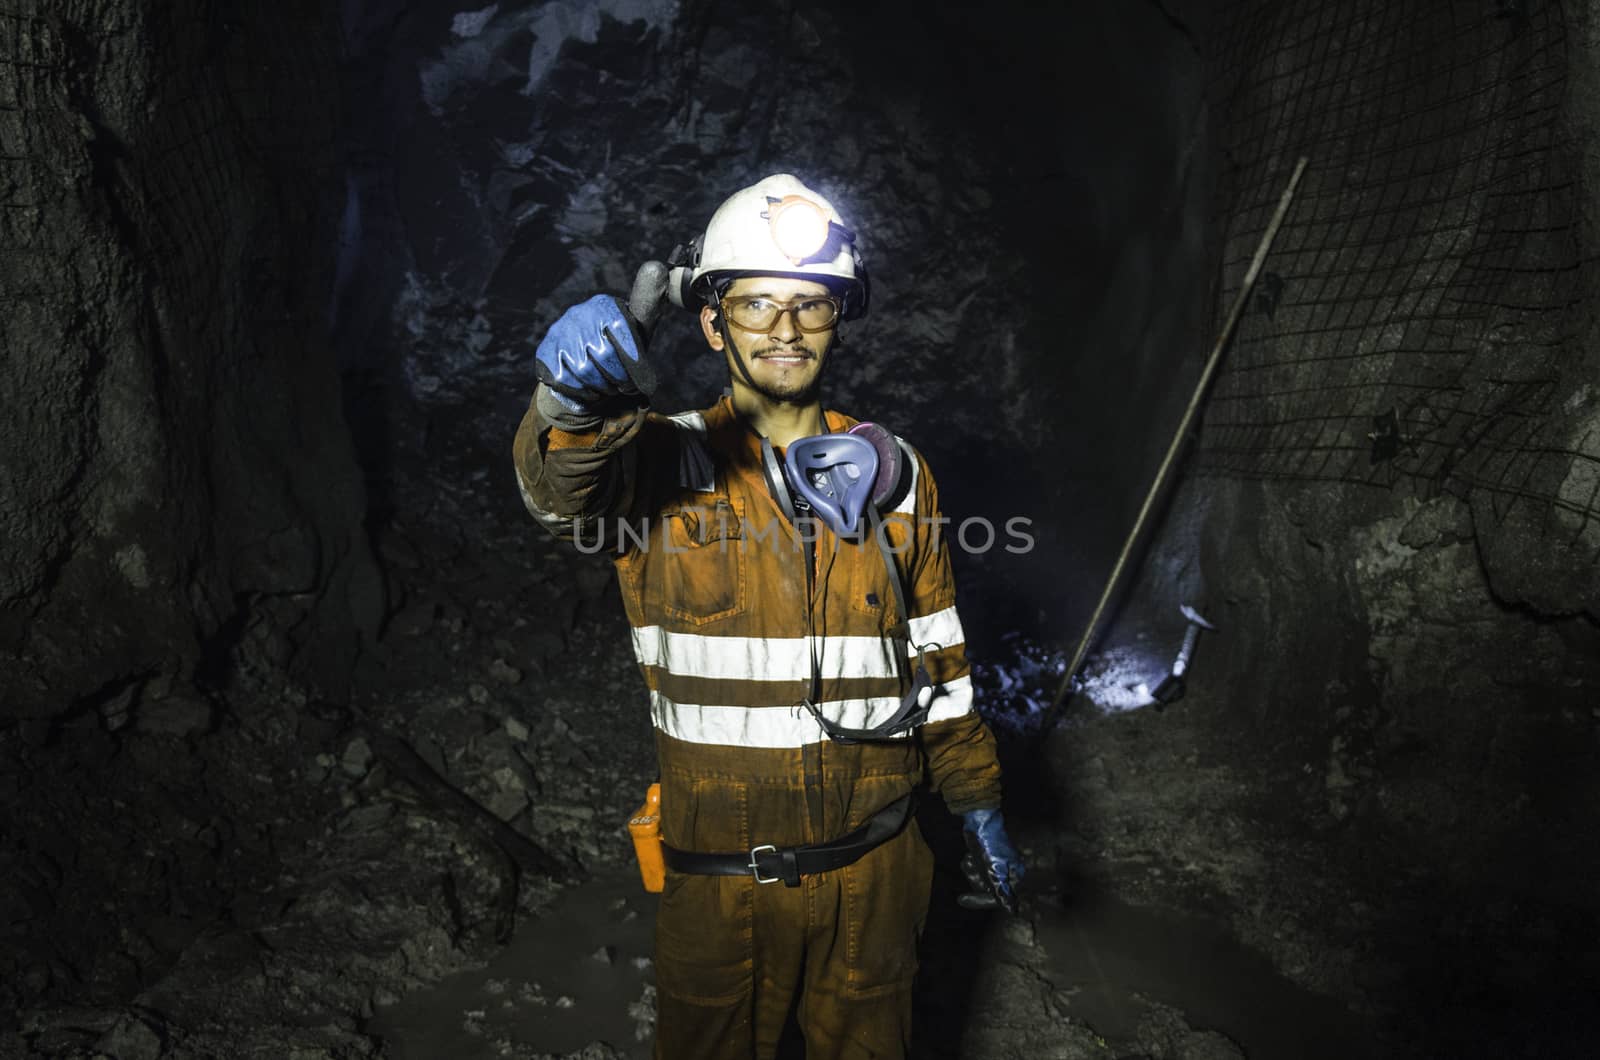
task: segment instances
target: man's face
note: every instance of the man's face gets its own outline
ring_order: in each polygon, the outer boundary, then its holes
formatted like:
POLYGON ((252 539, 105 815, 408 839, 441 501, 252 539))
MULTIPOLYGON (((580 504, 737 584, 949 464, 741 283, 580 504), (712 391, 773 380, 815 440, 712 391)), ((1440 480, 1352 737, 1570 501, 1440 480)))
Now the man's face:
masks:
MULTIPOLYGON (((704 307, 701 315, 703 331, 710 346, 726 355, 733 380, 749 385, 769 400, 802 404, 815 398, 825 359, 836 333, 836 323, 819 332, 801 332, 793 311, 782 313, 770 332, 764 334, 743 329, 732 314, 727 321, 728 331, 743 358, 750 377, 746 381, 713 321, 713 309, 704 307)), ((723 296, 724 305, 752 299, 765 299, 780 303, 798 304, 809 298, 826 298, 831 292, 820 282, 798 278, 776 277, 746 277, 735 280, 723 296)))

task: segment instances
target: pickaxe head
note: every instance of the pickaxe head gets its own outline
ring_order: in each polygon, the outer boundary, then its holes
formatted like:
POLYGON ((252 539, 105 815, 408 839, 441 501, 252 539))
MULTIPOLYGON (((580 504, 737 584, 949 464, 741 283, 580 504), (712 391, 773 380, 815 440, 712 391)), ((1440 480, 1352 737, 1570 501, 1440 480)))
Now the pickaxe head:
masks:
POLYGON ((1170 671, 1151 693, 1159 709, 1183 698, 1185 691, 1185 675, 1200 629, 1214 630, 1215 626, 1201 615, 1191 605, 1185 604, 1179 608, 1189 624, 1183 643, 1170 671))
POLYGON ((1150 693, 1155 702, 1158 711, 1164 707, 1183 698, 1185 691, 1185 680, 1182 675, 1175 673, 1168 673, 1156 686, 1150 693))

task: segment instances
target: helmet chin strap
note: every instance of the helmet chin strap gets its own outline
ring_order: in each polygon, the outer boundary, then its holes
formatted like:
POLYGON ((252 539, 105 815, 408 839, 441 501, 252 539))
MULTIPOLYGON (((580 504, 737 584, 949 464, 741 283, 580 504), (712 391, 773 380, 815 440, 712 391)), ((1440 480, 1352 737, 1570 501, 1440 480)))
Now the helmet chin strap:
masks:
POLYGON ((734 342, 728 327, 727 315, 723 308, 721 296, 713 285, 711 292, 719 333, 728 349, 732 351, 734 363, 747 385, 756 390, 757 385, 751 376, 743 353, 734 342))

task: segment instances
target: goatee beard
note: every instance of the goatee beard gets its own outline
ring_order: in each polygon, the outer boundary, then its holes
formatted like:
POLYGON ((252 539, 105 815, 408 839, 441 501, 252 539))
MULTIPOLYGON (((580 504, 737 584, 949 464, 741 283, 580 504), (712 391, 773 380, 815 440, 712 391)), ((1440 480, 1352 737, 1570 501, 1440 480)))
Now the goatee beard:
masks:
POLYGON ((798 405, 808 405, 818 400, 828 355, 837 343, 835 338, 820 352, 801 346, 770 345, 752 352, 749 356, 750 363, 769 355, 802 355, 821 362, 821 367, 809 383, 801 385, 780 386, 756 380, 753 375, 745 380, 756 393, 773 402, 798 405))
POLYGON ((781 386, 756 380, 746 380, 747 383, 754 382, 753 389, 759 394, 771 401, 788 404, 806 405, 816 401, 820 394, 822 373, 819 371, 808 384, 781 386))

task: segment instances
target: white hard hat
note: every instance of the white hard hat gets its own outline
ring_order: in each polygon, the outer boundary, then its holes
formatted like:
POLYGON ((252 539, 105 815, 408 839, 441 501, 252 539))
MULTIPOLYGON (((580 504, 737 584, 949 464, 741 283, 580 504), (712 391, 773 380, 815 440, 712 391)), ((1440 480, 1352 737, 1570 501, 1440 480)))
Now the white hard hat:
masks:
POLYGON ((699 242, 691 265, 677 270, 678 289, 708 301, 708 290, 717 280, 749 275, 778 275, 817 279, 826 284, 845 287, 844 317, 862 316, 866 305, 866 275, 852 233, 829 201, 790 174, 775 174, 733 194, 716 210, 699 242))

